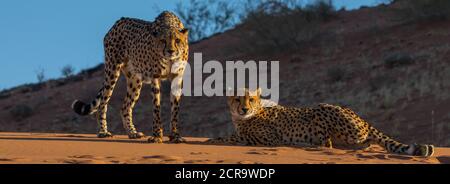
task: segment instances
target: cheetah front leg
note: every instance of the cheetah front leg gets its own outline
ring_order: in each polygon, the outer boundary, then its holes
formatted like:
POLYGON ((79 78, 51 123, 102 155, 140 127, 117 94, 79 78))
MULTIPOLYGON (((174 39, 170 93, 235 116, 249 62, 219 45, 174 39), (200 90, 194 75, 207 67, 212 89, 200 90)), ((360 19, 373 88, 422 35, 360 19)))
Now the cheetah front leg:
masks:
MULTIPOLYGON (((137 132, 137 131, 133 123, 132 111, 140 95, 140 93, 142 86, 142 82, 139 78, 135 77, 131 77, 129 78, 127 77, 127 94, 124 100, 122 108, 122 120, 124 128, 126 129, 128 133, 128 137, 131 139, 139 139, 145 137, 145 135, 141 132, 137 132)), ((130 75, 132 74, 128 74, 124 76, 132 76, 130 75)))
POLYGON ((161 115, 160 117, 161 111, 161 105, 160 107, 161 96, 160 83, 161 85, 160 79, 153 79, 152 82, 152 86, 153 106, 153 136, 148 139, 149 144, 150 143, 162 143, 163 141, 163 129, 161 121, 161 115))
POLYGON ((171 86, 171 92, 170 96, 171 106, 171 134, 169 137, 169 141, 173 143, 182 143, 187 141, 183 138, 181 136, 178 129, 179 111, 180 102, 182 93, 182 74, 178 74, 175 78, 172 79, 171 86))
POLYGON ((243 145, 245 144, 241 141, 238 140, 242 140, 235 134, 230 135, 232 136, 226 137, 221 137, 207 140, 206 143, 211 144, 226 144, 237 145, 241 144, 243 145))

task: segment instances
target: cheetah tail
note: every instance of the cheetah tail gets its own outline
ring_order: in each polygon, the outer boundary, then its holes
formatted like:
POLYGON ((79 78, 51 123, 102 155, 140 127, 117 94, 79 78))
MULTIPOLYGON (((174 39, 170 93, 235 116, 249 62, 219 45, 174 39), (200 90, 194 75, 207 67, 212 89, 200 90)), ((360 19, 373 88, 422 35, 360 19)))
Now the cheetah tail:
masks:
POLYGON ((72 104, 71 106, 75 113, 76 113, 83 116, 93 113, 92 111, 91 113, 91 109, 90 105, 78 100, 75 100, 72 104))
POLYGON ((399 142, 389 137, 380 131, 375 128, 371 126, 370 128, 369 139, 378 144, 382 146, 388 151, 394 153, 411 155, 416 156, 421 156, 430 157, 433 155, 434 151, 434 146, 432 145, 420 144, 415 144, 407 145, 399 142))
POLYGON ((90 104, 86 104, 86 103, 79 100, 75 100, 72 104, 71 107, 74 111, 76 113, 82 116, 89 115, 90 115, 96 112, 100 104, 101 99, 103 92, 103 87, 99 92, 97 96, 90 104))

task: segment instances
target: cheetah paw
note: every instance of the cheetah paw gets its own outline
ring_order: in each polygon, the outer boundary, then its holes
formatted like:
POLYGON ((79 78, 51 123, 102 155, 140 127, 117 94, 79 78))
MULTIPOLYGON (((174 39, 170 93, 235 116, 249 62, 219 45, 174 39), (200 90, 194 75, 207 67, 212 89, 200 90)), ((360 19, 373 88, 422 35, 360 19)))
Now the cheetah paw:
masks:
POLYGON ((155 143, 159 144, 163 143, 163 141, 162 137, 151 137, 146 141, 149 143, 155 143))
POLYGON ((212 144, 219 144, 223 143, 223 139, 221 138, 216 138, 214 139, 209 139, 205 142, 207 143, 212 144))
POLYGON ((97 134, 97 137, 100 138, 112 138, 113 136, 113 134, 109 132, 101 132, 97 134))
POLYGON ((135 132, 137 133, 131 133, 128 135, 129 139, 139 139, 145 137, 144 133, 140 132, 135 132))
POLYGON ((180 143, 185 143, 186 141, 187 140, 182 137, 178 135, 174 135, 176 136, 169 136, 169 142, 172 143, 177 143, 175 144, 180 143))

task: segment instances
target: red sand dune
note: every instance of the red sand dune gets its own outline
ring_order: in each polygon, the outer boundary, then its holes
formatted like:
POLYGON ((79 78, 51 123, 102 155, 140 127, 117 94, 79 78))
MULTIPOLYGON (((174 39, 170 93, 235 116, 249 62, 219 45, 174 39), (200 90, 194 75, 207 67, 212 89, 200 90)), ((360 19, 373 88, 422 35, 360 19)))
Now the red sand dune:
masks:
POLYGON ((437 148, 434 156, 430 158, 388 154, 378 146, 374 146, 365 151, 321 148, 271 147, 230 146, 224 145, 209 145, 202 143, 207 138, 188 138, 188 144, 147 144, 144 139, 138 140, 130 140, 125 136, 117 136, 111 139, 100 139, 91 134, 59 134, 37 133, 0 133, 0 146, 1 150, 0 159, 0 164, 11 164, 40 163, 49 164, 57 163, 80 164, 158 164, 163 163, 180 164, 214 164, 218 163, 231 164, 252 164, 256 163, 269 164, 336 164, 425 164, 450 163, 450 148, 437 148))

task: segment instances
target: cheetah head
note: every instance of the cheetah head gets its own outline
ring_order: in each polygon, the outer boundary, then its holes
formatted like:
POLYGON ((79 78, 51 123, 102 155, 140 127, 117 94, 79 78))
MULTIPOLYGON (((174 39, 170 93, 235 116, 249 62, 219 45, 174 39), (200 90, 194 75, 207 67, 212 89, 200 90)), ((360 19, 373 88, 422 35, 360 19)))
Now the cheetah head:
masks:
POLYGON ((261 89, 259 87, 256 91, 251 91, 245 87, 244 92, 244 96, 236 96, 238 95, 228 97, 228 104, 230 108, 230 111, 233 117, 233 118, 242 119, 246 119, 250 118, 258 112, 261 108, 261 101, 260 97, 261 93, 261 89))
POLYGON ((157 44, 156 45, 159 55, 168 60, 176 60, 180 58, 186 51, 187 53, 188 43, 188 29, 185 28, 180 30, 172 29, 162 29, 165 31, 156 31, 152 34, 156 38, 157 44))

